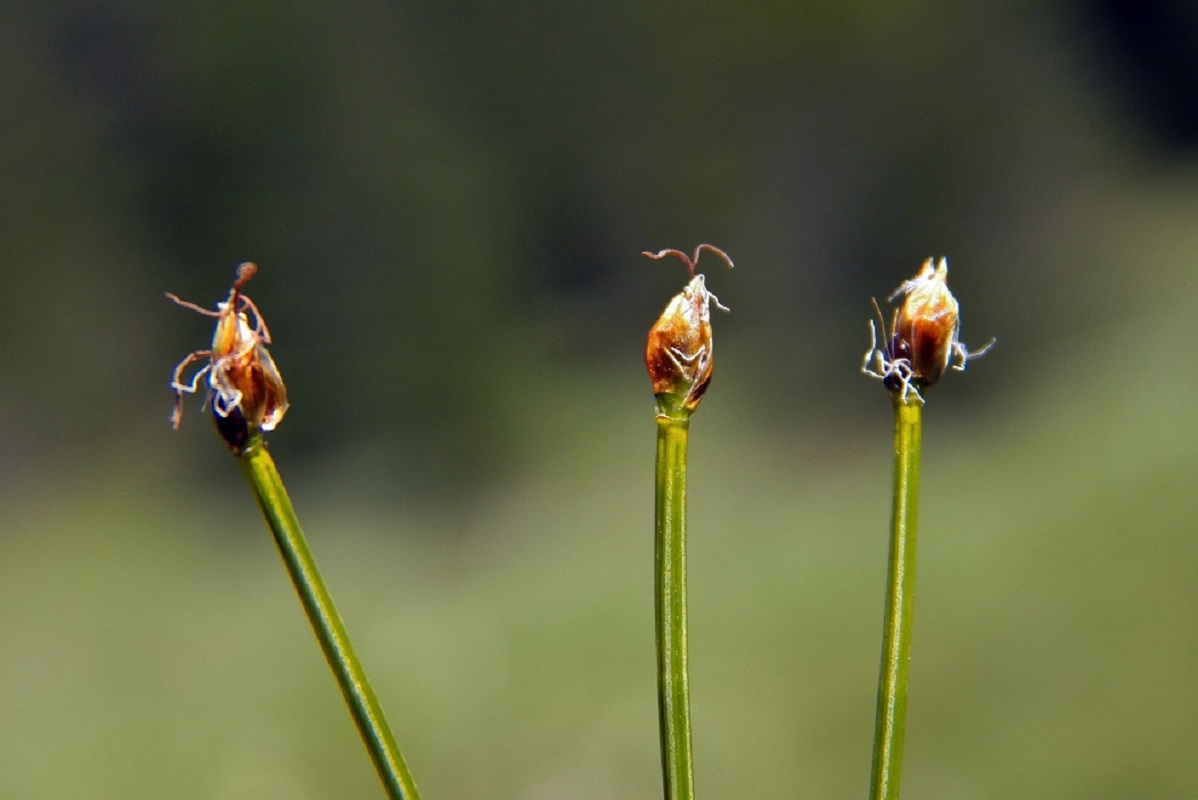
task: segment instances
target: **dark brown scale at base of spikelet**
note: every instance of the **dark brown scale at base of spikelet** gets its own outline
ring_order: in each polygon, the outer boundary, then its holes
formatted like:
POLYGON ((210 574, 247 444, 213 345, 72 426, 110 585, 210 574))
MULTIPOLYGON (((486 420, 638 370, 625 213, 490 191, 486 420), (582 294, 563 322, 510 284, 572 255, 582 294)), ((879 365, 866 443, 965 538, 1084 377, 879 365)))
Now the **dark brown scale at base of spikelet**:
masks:
POLYGON ((241 454, 250 439, 250 428, 240 408, 236 407, 229 410, 227 414, 223 415, 216 411, 215 405, 212 410, 212 416, 219 434, 226 443, 235 454, 241 454))

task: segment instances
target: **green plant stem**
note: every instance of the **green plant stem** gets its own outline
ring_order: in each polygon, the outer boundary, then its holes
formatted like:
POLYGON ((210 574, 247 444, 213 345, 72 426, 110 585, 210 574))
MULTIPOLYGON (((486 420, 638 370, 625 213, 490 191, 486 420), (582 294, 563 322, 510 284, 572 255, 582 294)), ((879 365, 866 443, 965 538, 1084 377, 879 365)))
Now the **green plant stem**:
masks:
POLYGON ((660 739, 665 796, 668 800, 690 800, 694 797, 687 660, 686 556, 685 543, 686 507, 686 474, 689 415, 681 410, 677 416, 657 416, 656 476, 655 599, 660 739))
POLYGON ((908 672, 914 603, 922 400, 913 393, 905 400, 895 395, 895 463, 892 525, 888 566, 886 600, 870 795, 871 800, 898 800, 899 792, 907 700, 908 672))
POLYGON ((239 462, 271 530, 301 602, 387 792, 392 800, 419 800, 418 791, 396 744, 383 712, 351 643, 310 551, 274 462, 260 436, 255 436, 241 452, 239 462))

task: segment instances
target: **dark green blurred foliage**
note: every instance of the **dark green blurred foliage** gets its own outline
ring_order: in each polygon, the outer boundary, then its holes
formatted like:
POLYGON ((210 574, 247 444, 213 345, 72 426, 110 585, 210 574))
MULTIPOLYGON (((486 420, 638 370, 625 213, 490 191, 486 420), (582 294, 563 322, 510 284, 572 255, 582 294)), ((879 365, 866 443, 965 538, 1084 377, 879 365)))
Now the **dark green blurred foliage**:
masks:
POLYGON ((1186 797, 1193 787, 1194 641, 1194 356, 1198 195, 1193 129, 1192 8, 1182 2, 1022 4, 744 3, 114 3, 16 0, 0 9, 0 577, 0 797, 368 796, 374 781, 227 453, 194 403, 177 435, 168 428, 171 365, 210 338, 211 322, 169 304, 164 289, 206 306, 224 298, 239 261, 261 265, 248 290, 269 322, 293 407, 271 442, 344 613, 427 797, 650 797, 656 788, 650 604, 652 400, 641 360, 646 331, 686 274, 639 252, 711 242, 729 251, 738 268, 702 267, 731 314, 716 316, 716 375, 692 434, 692 602, 697 781, 710 797, 850 796, 866 787, 888 503, 889 408, 882 389, 857 375, 871 306, 932 256, 947 255, 968 344, 999 338, 995 351, 930 392, 907 779, 912 797, 1186 797), (560 520, 582 517, 591 527, 565 535, 560 520))
MULTIPOLYGON (((726 338, 742 349, 746 385, 770 385, 763 408, 788 395, 834 413, 845 405, 827 389, 853 379, 841 366, 860 345, 866 296, 887 291, 930 254, 948 253, 962 297, 986 298, 968 318, 983 339, 1001 326, 1005 341, 1029 326, 1050 337, 1083 326, 1124 299, 1121 291, 1083 287, 1085 305, 1060 303, 1079 270, 1104 276, 1107 246, 1079 233, 1113 211, 1104 197, 1135 155, 1120 144, 1124 109, 1091 86, 1085 55, 1094 40, 1051 5, 1030 16, 1010 6, 956 11, 933 5, 902 15, 864 4, 722 6, 374 4, 327 8, 258 3, 167 9, 151 4, 46 3, 10 8, 6 13, 4 248, 6 296, 17 299, 6 322, 12 334, 39 329, 39 348, 8 359, 30 390, 11 393, 15 445, 26 452, 120 442, 150 419, 126 410, 201 333, 153 295, 164 288, 205 303, 223 297, 233 265, 249 258, 264 268, 253 290, 271 321, 297 406, 288 434, 300 452, 371 451, 387 475, 437 484, 478 479, 517 453, 509 417, 531 386, 552 388, 554 367, 625 362, 675 279, 636 256, 643 249, 716 241, 740 261, 726 338)), ((1014 362, 1007 357, 987 371, 999 381, 1014 362)))
MULTIPOLYGON (((1098 277, 1117 267, 1093 227, 1110 214, 1133 153, 1120 138, 1129 110, 1095 85, 1089 17, 1047 5, 1032 16, 1008 5, 965 10, 933 5, 903 15, 866 4, 620 5, 369 4, 329 9, 255 2, 166 10, 154 4, 45 3, 6 11, 4 249, 6 296, 20 298, 7 317, 12 334, 40 329, 38 367, 9 358, 33 390, 12 394, 15 445, 27 450, 119 442, 148 419, 121 410, 198 334, 152 294, 166 288, 205 303, 223 296, 232 266, 247 258, 263 265, 254 289, 276 332, 297 408, 288 433, 300 451, 371 450, 389 475, 439 484, 479 478, 514 455, 508 412, 556 366, 623 362, 674 279, 638 259, 638 251, 711 239, 741 262, 728 338, 743 346, 746 384, 775 387, 762 406, 789 395, 832 412, 845 406, 826 389, 853 378, 839 367, 860 345, 864 298, 890 289, 928 255, 948 253, 962 297, 987 298, 969 318, 979 336, 1063 335, 1124 303, 1122 290, 1072 285, 1079 270, 1098 277), (1086 304, 1061 303, 1062 295, 1081 291, 1086 304)), ((987 370, 996 380, 1013 375, 1009 357, 987 370)))

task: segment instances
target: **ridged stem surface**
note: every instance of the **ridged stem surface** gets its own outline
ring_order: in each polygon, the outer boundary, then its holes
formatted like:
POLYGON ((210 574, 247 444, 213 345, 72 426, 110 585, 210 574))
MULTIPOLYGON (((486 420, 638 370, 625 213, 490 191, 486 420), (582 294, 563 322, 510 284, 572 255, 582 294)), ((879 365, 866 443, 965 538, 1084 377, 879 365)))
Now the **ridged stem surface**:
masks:
POLYGON ((301 602, 389 797, 395 800, 419 800, 419 794, 392 734, 381 707, 363 669, 310 551, 278 471, 263 441, 258 436, 238 455, 241 468, 262 510, 301 602))
POLYGON ((895 464, 893 506, 888 565, 883 637, 870 794, 871 800, 898 800, 899 795, 907 700, 907 692, 914 604, 922 403, 917 394, 909 394, 907 401, 895 396, 895 423, 894 444, 895 464))
POLYGON ((655 597, 660 737, 665 798, 669 800, 690 800, 694 797, 687 659, 686 556, 686 483, 688 432, 688 415, 681 411, 677 417, 661 416, 657 417, 656 484, 655 597))

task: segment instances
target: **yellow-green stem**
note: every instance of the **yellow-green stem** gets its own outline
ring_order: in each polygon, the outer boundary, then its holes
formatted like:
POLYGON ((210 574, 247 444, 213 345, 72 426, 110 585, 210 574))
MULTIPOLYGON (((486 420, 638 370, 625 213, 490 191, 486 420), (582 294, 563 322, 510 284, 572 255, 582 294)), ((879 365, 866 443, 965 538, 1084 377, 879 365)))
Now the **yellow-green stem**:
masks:
POLYGON ((899 792, 907 700, 908 672, 914 603, 922 400, 913 392, 905 400, 895 394, 895 463, 892 525, 888 566, 886 600, 870 795, 871 800, 898 800, 899 792))
POLYGON ((657 416, 656 483, 655 598, 660 740, 665 797, 669 800, 690 800, 694 798, 687 661, 686 571, 686 474, 689 413, 681 411, 675 416, 657 416))
POLYGON ((395 800, 420 800, 417 788, 399 751, 384 715, 311 554, 277 469, 260 436, 255 436, 240 453, 239 462, 270 528, 301 602, 389 797, 395 800))

